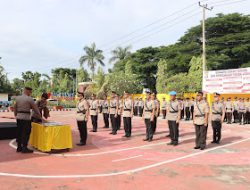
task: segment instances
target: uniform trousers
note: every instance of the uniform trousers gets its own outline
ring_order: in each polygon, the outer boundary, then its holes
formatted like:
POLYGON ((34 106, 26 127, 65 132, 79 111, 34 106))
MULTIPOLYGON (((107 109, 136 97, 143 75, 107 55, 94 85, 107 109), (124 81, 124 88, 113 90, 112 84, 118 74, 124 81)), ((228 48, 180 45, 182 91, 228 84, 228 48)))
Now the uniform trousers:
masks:
POLYGON ((166 110, 162 110, 163 119, 167 118, 166 117, 166 110))
POLYGON ((25 120, 17 119, 17 138, 16 140, 19 148, 20 147, 27 148, 27 146, 28 144, 31 131, 31 120, 25 120))
POLYGON ((123 117, 123 121, 125 133, 125 136, 130 137, 131 135, 132 130, 131 117, 123 117))
POLYGON ((93 128, 93 131, 97 131, 98 125, 97 123, 98 117, 97 115, 91 115, 91 119, 93 128))
POLYGON ((190 120, 190 109, 191 108, 187 107, 185 108, 186 120, 190 120))
POLYGON ((109 114, 107 113, 103 113, 103 118, 105 126, 104 125, 105 128, 109 128, 109 114))
POLYGON ((87 125, 86 121, 77 121, 77 124, 80 135, 80 142, 84 144, 86 144, 87 136, 87 125))
POLYGON ((232 123, 232 112, 227 112, 226 115, 227 119, 227 123, 232 123))
POLYGON ((197 125, 195 124, 196 140, 195 139, 196 147, 205 148, 206 146, 207 129, 207 126, 203 125, 197 125))
POLYGON ((146 131, 146 139, 149 139, 147 140, 152 139, 153 139, 153 130, 152 121, 151 123, 150 119, 145 119, 146 131))
POLYGON ((212 121, 213 136, 213 142, 215 142, 219 143, 221 139, 221 130, 222 126, 221 121, 212 121))
POLYGON ((168 120, 168 124, 170 132, 171 143, 176 144, 178 144, 179 134, 179 124, 175 122, 177 121, 172 121, 168 120))
POLYGON ((117 133, 118 128, 117 127, 117 122, 118 124, 117 119, 117 117, 115 117, 115 114, 110 114, 110 118, 112 127, 112 133, 115 134, 117 133))
POLYGON ((245 124, 245 112, 238 112, 238 117, 240 124, 245 124))

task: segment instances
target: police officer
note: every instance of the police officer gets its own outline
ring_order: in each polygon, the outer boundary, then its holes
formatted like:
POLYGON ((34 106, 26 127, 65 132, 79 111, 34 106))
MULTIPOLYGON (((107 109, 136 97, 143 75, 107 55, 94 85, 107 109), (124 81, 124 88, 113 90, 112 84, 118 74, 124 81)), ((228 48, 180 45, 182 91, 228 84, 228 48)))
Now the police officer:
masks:
POLYGON ((151 98, 152 101, 153 99, 155 106, 155 111, 154 120, 152 122, 153 129, 153 133, 157 132, 156 131, 157 123, 157 119, 159 115, 160 109, 160 105, 158 100, 156 96, 156 93, 152 93, 151 98))
POLYGON ((231 124, 232 122, 233 107, 233 105, 231 101, 231 100, 230 96, 225 103, 225 109, 227 120, 227 124, 231 124))
POLYGON ((122 107, 123 106, 122 103, 122 95, 120 98, 119 95, 116 96, 116 97, 118 101, 119 105, 118 105, 117 120, 117 129, 120 130, 121 128, 121 121, 122 107))
POLYGON ((107 99, 107 96, 105 95, 103 96, 102 107, 102 111, 104 123, 104 125, 105 123, 104 128, 109 128, 109 103, 107 99))
POLYGON ((167 117, 170 134, 171 142, 167 144, 176 146, 178 145, 179 133, 179 124, 181 116, 181 108, 179 103, 177 99, 176 98, 176 93, 175 91, 171 91, 169 94, 170 96, 170 100, 167 106, 167 117))
POLYGON ((167 98, 163 97, 162 106, 161 104, 162 115, 163 119, 166 119, 166 114, 167 110, 166 112, 167 104, 166 99, 167 98))
POLYGON ((132 127, 132 122, 131 120, 133 116, 133 103, 132 99, 129 98, 129 94, 126 90, 124 93, 124 97, 122 105, 123 121, 124 125, 125 135, 124 137, 131 137, 132 127))
POLYGON ((213 133, 213 141, 210 143, 215 143, 219 144, 221 139, 221 132, 222 124, 224 120, 225 114, 225 108, 222 102, 220 102, 220 94, 218 93, 214 93, 214 102, 212 102, 212 106, 211 113, 212 111, 211 117, 213 133))
POLYGON ((84 93, 80 92, 78 92, 77 96, 78 96, 77 111, 76 117, 78 129, 80 134, 80 143, 76 144, 79 146, 83 146, 86 145, 87 137, 87 124, 89 116, 89 104, 85 98, 84 97, 84 93))
POLYGON ((112 132, 109 134, 116 135, 117 133, 117 129, 118 131, 117 125, 118 109, 119 103, 116 97, 116 92, 114 91, 111 92, 110 103, 110 107, 109 111, 110 117, 112 128, 112 132))
POLYGON ((197 145, 193 148, 195 149, 199 149, 204 150, 206 146, 206 140, 208 123, 209 109, 209 107, 206 101, 204 100, 203 99, 203 92, 201 91, 200 90, 197 94, 196 101, 194 104, 194 118, 193 122, 195 127, 196 137, 195 144, 197 145))
POLYGON ((245 123, 246 106, 245 105, 244 98, 240 98, 238 104, 237 103, 238 111, 238 117, 240 124, 240 125, 244 125, 245 123))
POLYGON ((239 121, 238 108, 238 99, 239 98, 235 97, 233 103, 233 111, 234 123, 237 123, 239 121))
POLYGON ((246 112, 246 120, 245 118, 246 122, 245 120, 246 124, 250 124, 250 105, 249 98, 246 98, 246 103, 245 101, 246 109, 247 109, 246 112))
POLYGON ((191 104, 190 113, 191 111, 191 120, 193 120, 194 107, 194 103, 195 101, 194 97, 192 97, 191 104))
POLYGON ((191 106, 190 98, 186 98, 185 102, 184 103, 185 114, 186 116, 185 120, 188 120, 186 121, 190 120, 190 116, 191 106))
POLYGON ((144 103, 141 97, 140 98, 138 104, 139 114, 140 118, 141 116, 142 118, 143 110, 144 103))
POLYGON ((151 100, 151 95, 150 91, 146 91, 146 100, 145 98, 144 106, 143 115, 146 127, 146 138, 142 140, 151 142, 153 139, 153 126, 152 124, 154 120, 155 114, 155 105, 154 100, 151 100))
POLYGON ((38 116, 33 110, 32 113, 31 121, 34 122, 38 123, 42 122, 42 119, 40 119, 40 116, 41 115, 43 117, 46 119, 49 117, 50 117, 49 110, 47 106, 48 93, 47 95, 47 93, 43 93, 41 96, 41 99, 36 101, 36 103, 35 103, 37 106, 40 112, 40 114, 40 115, 39 114, 38 116))
POLYGON ((89 132, 97 132, 98 124, 98 116, 99 108, 98 110, 99 104, 99 103, 97 99, 96 98, 96 94, 92 94, 91 99, 89 105, 90 103, 90 113, 92 124, 93 129, 89 132))
POLYGON ((28 87, 25 87, 22 95, 21 96, 17 96, 16 101, 14 105, 14 114, 17 120, 17 128, 18 126, 17 133, 17 144, 18 146, 16 151, 18 152, 27 153, 33 153, 33 150, 31 150, 27 148, 30 135, 31 131, 31 115, 30 110, 32 109, 35 113, 37 116, 37 118, 43 120, 39 110, 32 97, 31 96, 32 92, 32 88, 28 87))

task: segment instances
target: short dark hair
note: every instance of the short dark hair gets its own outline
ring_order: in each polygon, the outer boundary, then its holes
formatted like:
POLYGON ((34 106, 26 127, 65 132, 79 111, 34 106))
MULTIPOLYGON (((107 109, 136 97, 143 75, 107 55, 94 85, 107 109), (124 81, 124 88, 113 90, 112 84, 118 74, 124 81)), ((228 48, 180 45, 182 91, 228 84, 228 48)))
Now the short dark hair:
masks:
POLYGON ((34 90, 30 87, 27 87, 27 86, 23 89, 30 91, 34 90))
POLYGON ((45 92, 43 93, 42 93, 41 97, 47 99, 49 98, 47 93, 45 92))
POLYGON ((82 95, 84 98, 84 93, 82 92, 78 92, 80 91, 76 92, 80 95, 82 95))
POLYGON ((116 92, 115 91, 111 91, 111 93, 116 94, 116 92))
POLYGON ((199 94, 203 95, 203 92, 202 91, 198 91, 197 94, 199 94))

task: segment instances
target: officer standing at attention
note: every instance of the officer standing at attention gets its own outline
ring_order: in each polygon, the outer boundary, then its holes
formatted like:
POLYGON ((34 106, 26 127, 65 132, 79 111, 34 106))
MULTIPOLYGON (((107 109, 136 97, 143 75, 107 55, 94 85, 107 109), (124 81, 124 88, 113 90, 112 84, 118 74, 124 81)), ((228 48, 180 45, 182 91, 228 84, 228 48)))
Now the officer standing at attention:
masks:
POLYGON ((233 111, 234 123, 237 123, 239 121, 238 108, 238 99, 239 98, 235 97, 233 103, 233 111))
POLYGON ((193 120, 194 107, 194 103, 195 101, 194 97, 192 97, 191 104, 190 113, 191 111, 191 120, 193 120))
POLYGON ((139 104, 138 98, 135 98, 134 103, 134 116, 138 116, 138 112, 139 104))
POLYGON ((97 99, 96 100, 96 95, 94 94, 92 94, 91 99, 89 105, 90 103, 90 113, 92 124, 93 129, 89 132, 97 132, 98 124, 98 118, 99 108, 98 110, 99 106, 99 103, 97 99))
POLYGON ((178 145, 179 133, 179 124, 181 116, 181 108, 179 103, 177 99, 176 98, 176 93, 175 91, 171 91, 169 94, 170 96, 170 100, 167 106, 167 117, 170 134, 171 142, 167 144, 176 146, 178 145))
POLYGON ((194 118, 193 122, 195 127, 196 137, 196 141, 195 139, 196 147, 195 145, 194 149, 199 149, 204 150, 206 146, 206 140, 208 123, 209 109, 209 107, 206 101, 204 100, 203 99, 203 92, 201 91, 200 90, 197 94, 196 103, 195 101, 194 108, 194 118))
POLYGON ((121 126, 121 121, 122 107, 123 106, 122 101, 122 95, 120 98, 119 95, 116 96, 116 97, 119 103, 118 107, 118 111, 117 114, 118 112, 117 117, 117 129, 120 130, 121 126))
POLYGON ((76 116, 77 124, 80 135, 80 143, 76 144, 79 146, 83 146, 86 145, 87 137, 87 124, 89 116, 89 104, 85 98, 84 97, 84 93, 80 92, 78 92, 78 96, 77 94, 79 100, 77 104, 77 112, 76 116))
POLYGON ((212 107, 211 111, 212 113, 211 117, 213 133, 213 141, 210 143, 214 143, 219 144, 221 139, 221 132, 222 124, 224 120, 225 114, 225 108, 223 103, 221 102, 220 101, 220 94, 218 93, 214 93, 214 102, 212 102, 212 107))
POLYGON ((186 98, 186 101, 184 102, 184 106, 186 118, 185 119, 186 121, 190 120, 190 116, 191 106, 190 98, 186 98))
POLYGON ((132 126, 132 122, 131 120, 133 116, 133 103, 132 99, 129 98, 129 94, 126 90, 124 93, 124 97, 122 107, 123 119, 125 134, 124 138, 125 137, 131 137, 132 126))
POLYGON ((150 91, 146 91, 146 98, 144 103, 144 107, 143 116, 145 122, 146 128, 146 138, 142 140, 151 142, 153 139, 153 128, 152 124, 154 120, 155 114, 155 105, 154 100, 151 100, 151 95, 150 91))
POLYGON ((163 97, 162 106, 161 107, 163 119, 166 119, 166 111, 167 103, 165 97, 163 97))
POLYGON ((225 109, 227 120, 227 124, 232 124, 232 117, 233 109, 233 105, 231 101, 231 100, 230 96, 225 103, 225 109))
POLYGON ((244 98, 240 98, 238 104, 237 103, 238 109, 238 117, 240 124, 240 125, 244 125, 245 123, 246 106, 245 105, 244 98))
POLYGON ((142 118, 143 110, 144 103, 141 97, 140 98, 138 104, 139 114, 140 118, 141 116, 142 118))
POLYGON ((112 132, 109 134, 116 135, 117 133, 117 123, 118 109, 119 103, 116 97, 116 92, 114 91, 111 92, 110 103, 110 117, 112 128, 112 132))
POLYGON ((246 98, 246 102, 245 103, 247 111, 246 112, 246 119, 245 120, 246 124, 250 124, 250 105, 249 98, 246 98))
POLYGON ((102 109, 104 124, 105 124, 104 128, 109 128, 109 103, 107 99, 107 95, 104 95, 103 98, 102 105, 102 109))
POLYGON ((27 153, 33 153, 33 150, 31 150, 27 148, 30 135, 31 131, 31 109, 34 111, 38 118, 42 120, 42 117, 39 110, 32 97, 31 96, 32 92, 32 88, 28 87, 25 87, 22 95, 21 96, 17 96, 16 101, 14 105, 14 114, 17 120, 17 128, 18 126, 17 133, 17 144, 18 146, 16 151, 18 152, 27 153))
POLYGON ((153 133, 157 132, 156 131, 157 123, 157 119, 159 115, 160 109, 160 105, 158 100, 156 96, 156 93, 152 93, 151 98, 152 101, 153 99, 155 106, 155 112, 154 119, 152 123, 153 129, 153 133))

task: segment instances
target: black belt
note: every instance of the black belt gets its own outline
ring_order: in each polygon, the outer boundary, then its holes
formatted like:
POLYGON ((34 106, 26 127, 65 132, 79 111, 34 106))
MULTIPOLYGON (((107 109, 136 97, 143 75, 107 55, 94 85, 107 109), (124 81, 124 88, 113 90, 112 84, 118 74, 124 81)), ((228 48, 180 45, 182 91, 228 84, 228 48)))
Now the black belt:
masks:
POLYGON ((108 107, 103 107, 103 109, 108 109, 108 107))
POLYGON ((17 111, 17 113, 19 113, 30 114, 30 111, 17 111))
POLYGON ((152 112, 152 110, 145 110, 145 112, 152 112))
POLYGON ((85 111, 77 111, 77 113, 81 113, 85 114, 87 112, 85 111))
POLYGON ((218 115, 222 115, 222 113, 212 112, 212 114, 218 115))
POLYGON ((90 110, 95 110, 96 112, 96 109, 92 109, 90 110))
POLYGON ((195 115, 195 117, 204 117, 206 115, 195 115))
POLYGON ((170 113, 179 113, 176 111, 170 111, 170 113))
POLYGON ((112 108, 117 108, 115 107, 109 107, 112 108))
POLYGON ((124 111, 131 111, 131 109, 124 109, 124 111))
POLYGON ((226 108, 226 110, 232 110, 232 108, 226 108))

